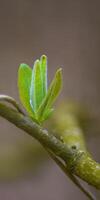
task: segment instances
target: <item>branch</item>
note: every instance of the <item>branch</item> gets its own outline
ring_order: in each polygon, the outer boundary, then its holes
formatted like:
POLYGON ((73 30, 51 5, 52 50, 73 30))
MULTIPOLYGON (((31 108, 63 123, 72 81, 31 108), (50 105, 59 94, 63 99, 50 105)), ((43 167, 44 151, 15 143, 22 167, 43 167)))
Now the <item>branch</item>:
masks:
MULTIPOLYGON (((53 119, 54 124, 58 135, 62 138, 62 141, 71 149, 77 150, 77 156, 75 156, 76 162, 75 160, 74 164, 72 160, 72 173, 75 174, 85 181, 89 184, 94 186, 98 189, 100 189, 100 164, 93 160, 93 159, 89 152, 87 151, 86 144, 83 132, 81 128, 80 127, 80 123, 78 115, 79 115, 79 111, 77 105, 71 104, 63 104, 62 106, 58 108, 53 119)), ((70 163, 68 161, 69 169, 71 169, 70 163)))
POLYGON ((35 123, 32 119, 27 116, 23 115, 20 113, 11 108, 10 108, 2 103, 0 103, 0 116, 1 116, 8 120, 8 121, 12 123, 19 128, 23 130, 36 139, 44 146, 48 148, 53 151, 56 155, 62 158, 62 159, 67 161, 68 160, 72 157, 73 157, 75 153, 68 148, 67 149, 67 145, 65 145, 59 140, 54 136, 51 134, 49 134, 47 130, 42 129, 42 127, 35 123))
POLYGON ((20 106, 15 100, 15 99, 7 95, 0 95, 0 101, 5 101, 13 105, 18 111, 19 112, 24 115, 24 113, 20 106))
POLYGON ((67 167, 63 162, 62 164, 61 160, 57 157, 51 152, 46 149, 50 155, 51 157, 57 164, 62 170, 71 180, 76 186, 78 186, 79 189, 91 200, 96 200, 95 196, 81 184, 77 178, 77 177, 70 173, 70 172, 67 168, 67 167))
POLYGON ((70 148, 69 146, 58 139, 47 131, 42 129, 41 127, 32 121, 29 117, 25 116, 11 108, 10 108, 2 103, 0 103, 0 115, 15 125, 19 128, 23 130, 36 139, 46 148, 53 152, 55 155, 63 160, 64 160, 68 167, 69 171, 84 180, 91 185, 96 187, 96 188, 100 189, 100 165, 94 161, 86 151, 74 149, 75 148, 70 148))

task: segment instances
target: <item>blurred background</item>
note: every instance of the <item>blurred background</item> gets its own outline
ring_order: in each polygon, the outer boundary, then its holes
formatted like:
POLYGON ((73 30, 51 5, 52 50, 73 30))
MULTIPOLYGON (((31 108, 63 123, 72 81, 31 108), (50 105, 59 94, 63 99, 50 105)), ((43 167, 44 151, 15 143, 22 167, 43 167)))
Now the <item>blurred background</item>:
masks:
MULTIPOLYGON (((32 66, 35 59, 39 58, 42 54, 46 54, 48 57, 48 63, 49 81, 52 78, 56 70, 61 65, 63 69, 64 85, 62 94, 60 97, 59 101, 65 98, 70 101, 72 100, 84 104, 98 117, 100 114, 100 0, 91 0, 85 1, 79 0, 41 0, 43 1, 35 0, 0 0, 0 93, 3 94, 9 95, 15 98, 19 101, 17 85, 17 73, 19 64, 23 62, 32 66)), ((61 200, 73 200, 78 199, 85 200, 86 198, 66 176, 63 173, 54 162, 50 159, 45 160, 46 154, 39 145, 32 138, 0 117, 0 198, 4 200, 34 200, 61 200), (38 145, 38 151, 36 149, 38 145)), ((100 156, 99 158, 100 151, 99 147, 100 135, 98 130, 98 134, 91 134, 88 143, 89 148, 96 160, 100 162, 100 156)), ((91 188, 98 198, 100 197, 100 193, 91 188)))

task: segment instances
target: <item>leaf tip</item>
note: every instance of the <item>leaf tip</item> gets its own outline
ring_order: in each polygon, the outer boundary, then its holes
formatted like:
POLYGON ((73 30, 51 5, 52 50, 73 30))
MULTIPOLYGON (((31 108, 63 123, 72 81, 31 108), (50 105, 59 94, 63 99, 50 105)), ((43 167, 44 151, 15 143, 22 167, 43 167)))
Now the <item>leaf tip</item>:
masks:
POLYGON ((62 74, 62 68, 61 67, 56 71, 61 74, 62 74))
POLYGON ((41 58, 41 60, 45 61, 46 59, 47 61, 47 56, 46 55, 42 55, 41 58))
POLYGON ((40 68, 40 60, 38 58, 34 63, 33 67, 33 71, 41 69, 40 68))
POLYGON ((25 63, 21 63, 19 66, 20 69, 22 69, 26 68, 27 65, 25 63))
POLYGON ((63 78, 62 72, 62 68, 59 68, 56 72, 56 77, 60 79, 62 82, 62 76, 63 78))
POLYGON ((35 62, 35 63, 37 66, 40 62, 38 58, 35 62))

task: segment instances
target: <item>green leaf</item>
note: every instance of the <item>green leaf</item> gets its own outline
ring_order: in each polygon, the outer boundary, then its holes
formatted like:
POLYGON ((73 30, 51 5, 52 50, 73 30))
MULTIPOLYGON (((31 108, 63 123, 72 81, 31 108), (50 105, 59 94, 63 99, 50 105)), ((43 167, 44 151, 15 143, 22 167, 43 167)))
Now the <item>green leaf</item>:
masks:
POLYGON ((62 87, 62 70, 60 67, 59 71, 58 69, 53 80, 48 90, 47 94, 39 108, 38 113, 38 114, 40 117, 41 118, 45 117, 44 116, 44 112, 45 114, 47 110, 48 112, 48 109, 50 109, 58 96, 62 87))
POLYGON ((20 98, 22 103, 31 117, 38 123, 40 123, 47 119, 51 114, 53 111, 52 106, 60 92, 62 85, 62 71, 61 69, 57 70, 57 71, 53 80, 47 92, 47 57, 44 55, 42 55, 40 59, 41 60, 36 60, 33 67, 33 71, 28 65, 24 64, 21 64, 19 68, 18 75, 18 83, 20 98))
POLYGON ((32 107, 34 111, 35 112, 36 112, 38 108, 41 103, 43 98, 43 94, 42 83, 41 70, 40 61, 38 60, 36 60, 33 67, 32 76, 31 84, 30 93, 30 102, 32 107))
POLYGON ((54 110, 53 108, 46 110, 45 114, 44 112, 42 119, 41 117, 41 122, 47 120, 52 114, 54 110))
POLYGON ((42 81, 42 83, 43 97, 44 98, 47 92, 47 57, 44 55, 42 55, 40 61, 41 77, 42 81))
POLYGON ((20 99, 23 105, 27 111, 31 116, 34 116, 34 113, 31 107, 30 102, 30 87, 31 83, 32 71, 30 67, 26 64, 20 64, 18 72, 18 83, 19 93, 20 99))

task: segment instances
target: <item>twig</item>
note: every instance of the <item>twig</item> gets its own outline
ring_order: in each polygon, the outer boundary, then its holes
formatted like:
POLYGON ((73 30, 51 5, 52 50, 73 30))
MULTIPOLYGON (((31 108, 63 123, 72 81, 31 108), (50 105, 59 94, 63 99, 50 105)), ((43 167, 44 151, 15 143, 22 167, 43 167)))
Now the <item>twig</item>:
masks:
POLYGON ((22 109, 18 103, 17 103, 15 99, 7 95, 0 95, 0 101, 5 101, 13 105, 21 114, 25 115, 22 109))
POLYGON ((47 131, 42 129, 39 125, 32 121, 30 117, 25 116, 4 104, 0 103, 0 115, 18 127, 23 130, 36 139, 46 148, 47 148, 51 151, 57 156, 63 160, 68 166, 69 171, 70 169, 73 165, 73 161, 75 161, 75 165, 74 168, 73 173, 79 177, 84 180, 88 183, 97 188, 100 189, 100 165, 93 160, 87 152, 78 160, 78 158, 79 152, 76 151, 68 147, 67 144, 65 144, 58 139, 47 131))
POLYGON ((57 164, 62 170, 71 180, 76 186, 78 186, 79 189, 91 200, 96 200, 95 196, 81 184, 77 178, 78 177, 76 177, 72 174, 71 174, 67 168, 68 167, 63 164, 65 163, 62 163, 58 157, 55 157, 57 156, 53 154, 50 150, 46 149, 50 155, 51 157, 57 164))

